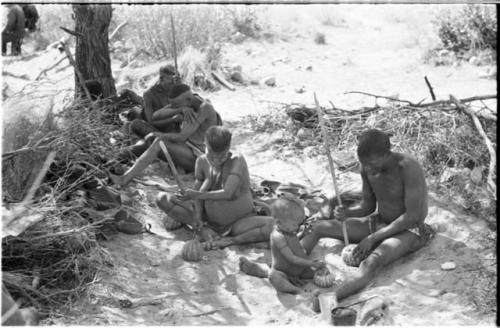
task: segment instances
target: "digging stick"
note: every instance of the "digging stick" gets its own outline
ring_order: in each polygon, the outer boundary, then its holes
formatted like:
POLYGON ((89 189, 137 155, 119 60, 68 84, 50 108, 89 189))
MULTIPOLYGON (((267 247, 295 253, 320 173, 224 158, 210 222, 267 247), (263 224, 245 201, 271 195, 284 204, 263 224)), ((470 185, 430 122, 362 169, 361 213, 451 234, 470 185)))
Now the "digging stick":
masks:
POLYGON ((170 12, 170 16, 172 32, 173 46, 174 62, 176 73, 176 75, 179 75, 177 59, 176 45, 175 34, 175 29, 174 25, 173 16, 172 12, 170 12))
POLYGON ((167 148, 162 140, 159 140, 159 144, 166 158, 171 169, 175 179, 177 183, 180 190, 183 191, 185 190, 181 181, 179 175, 177 171, 174 163, 167 149, 167 148))
MULTIPOLYGON (((336 195, 339 206, 342 206, 342 203, 335 175, 335 170, 333 161, 328 144, 328 136, 324 122, 322 114, 322 109, 321 111, 315 92, 314 94, 314 98, 317 110, 318 118, 319 123, 321 128, 326 153, 328 158, 329 166, 331 174, 336 195)), ((349 243, 345 221, 342 221, 342 229, 344 240, 346 247, 349 243)))

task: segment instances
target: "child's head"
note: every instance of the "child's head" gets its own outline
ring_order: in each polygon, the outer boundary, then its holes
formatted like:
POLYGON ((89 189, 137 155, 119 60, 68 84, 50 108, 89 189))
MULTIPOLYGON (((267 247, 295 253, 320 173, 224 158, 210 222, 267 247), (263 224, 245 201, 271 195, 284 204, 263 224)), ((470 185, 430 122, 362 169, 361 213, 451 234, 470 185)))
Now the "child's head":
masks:
POLYGON ((282 230, 288 232, 296 232, 300 224, 304 221, 305 217, 304 205, 302 201, 292 195, 282 194, 271 206, 272 215, 276 221, 277 226, 282 230))
POLYGON ((223 164, 226 160, 228 156, 232 136, 231 132, 227 128, 220 126, 212 126, 206 131, 205 136, 206 152, 207 158, 211 165, 217 167, 223 164))

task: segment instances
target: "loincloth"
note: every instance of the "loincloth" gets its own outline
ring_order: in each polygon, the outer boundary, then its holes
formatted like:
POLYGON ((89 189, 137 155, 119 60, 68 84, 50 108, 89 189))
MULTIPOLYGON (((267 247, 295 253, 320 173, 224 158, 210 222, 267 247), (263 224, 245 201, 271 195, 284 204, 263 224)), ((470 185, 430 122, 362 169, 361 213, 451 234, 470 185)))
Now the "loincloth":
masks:
MULTIPOLYGON (((416 223, 407 229, 406 230, 420 238, 423 243, 423 245, 427 245, 433 237, 434 237, 435 233, 431 226, 421 221, 416 223)), ((382 219, 378 213, 373 215, 369 216, 368 220, 369 228, 371 234, 387 225, 382 219)))
POLYGON ((207 227, 216 232, 223 237, 225 237, 229 235, 231 233, 233 224, 227 225, 220 225, 212 223, 210 223, 207 221, 205 221, 204 224, 207 227))

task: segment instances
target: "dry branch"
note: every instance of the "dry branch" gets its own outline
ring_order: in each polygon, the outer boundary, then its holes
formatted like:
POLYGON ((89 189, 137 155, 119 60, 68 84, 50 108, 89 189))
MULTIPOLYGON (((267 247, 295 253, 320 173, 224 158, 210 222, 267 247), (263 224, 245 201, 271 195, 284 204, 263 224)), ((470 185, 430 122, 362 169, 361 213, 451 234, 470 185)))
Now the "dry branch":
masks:
POLYGON ((490 156, 489 170, 487 180, 488 186, 490 189, 496 200, 496 184, 493 180, 493 175, 495 171, 496 165, 496 153, 493 145, 491 141, 486 134, 483 128, 481 123, 473 111, 469 107, 462 104, 462 102, 452 95, 450 95, 450 101, 455 104, 458 108, 462 110, 469 115, 470 115, 473 121, 476 128, 483 139, 486 146, 489 152, 490 156))
POLYGON ((428 80, 427 76, 424 76, 424 79, 427 86, 431 95, 432 100, 435 101, 436 99, 434 92, 429 80, 428 80))
POLYGON ((34 80, 35 81, 39 80, 41 76, 50 70, 54 68, 60 64, 65 58, 67 58, 68 57, 64 56, 63 57, 59 59, 56 63, 42 70, 34 80))
POLYGON ((123 22, 115 28, 113 32, 110 35, 108 40, 111 41, 123 27, 128 24, 128 21, 125 21, 123 22))
POLYGON ((22 79, 27 80, 29 80, 29 76, 25 74, 21 75, 18 75, 5 70, 3 70, 2 73, 2 75, 9 76, 22 79))
POLYGON ((84 36, 82 34, 72 30, 68 29, 64 27, 60 27, 60 29, 61 29, 67 33, 76 37, 80 37, 84 36))
POLYGON ((69 49, 68 49, 67 45, 62 43, 63 48, 70 63, 74 68, 75 71, 77 75, 78 80, 85 93, 90 102, 92 99, 89 91, 85 84, 85 81, 82 74, 78 68, 69 49))

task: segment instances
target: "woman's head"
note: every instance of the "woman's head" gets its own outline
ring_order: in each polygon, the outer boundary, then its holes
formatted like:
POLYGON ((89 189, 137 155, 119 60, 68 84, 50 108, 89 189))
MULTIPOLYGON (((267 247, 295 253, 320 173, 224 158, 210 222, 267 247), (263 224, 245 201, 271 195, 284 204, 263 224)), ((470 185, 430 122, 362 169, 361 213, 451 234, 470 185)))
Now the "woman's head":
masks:
POLYGON ((227 159, 230 147, 231 142, 232 134, 227 128, 220 126, 212 126, 207 130, 205 135, 206 151, 207 159, 209 160, 210 164, 217 167, 223 164, 227 159))

